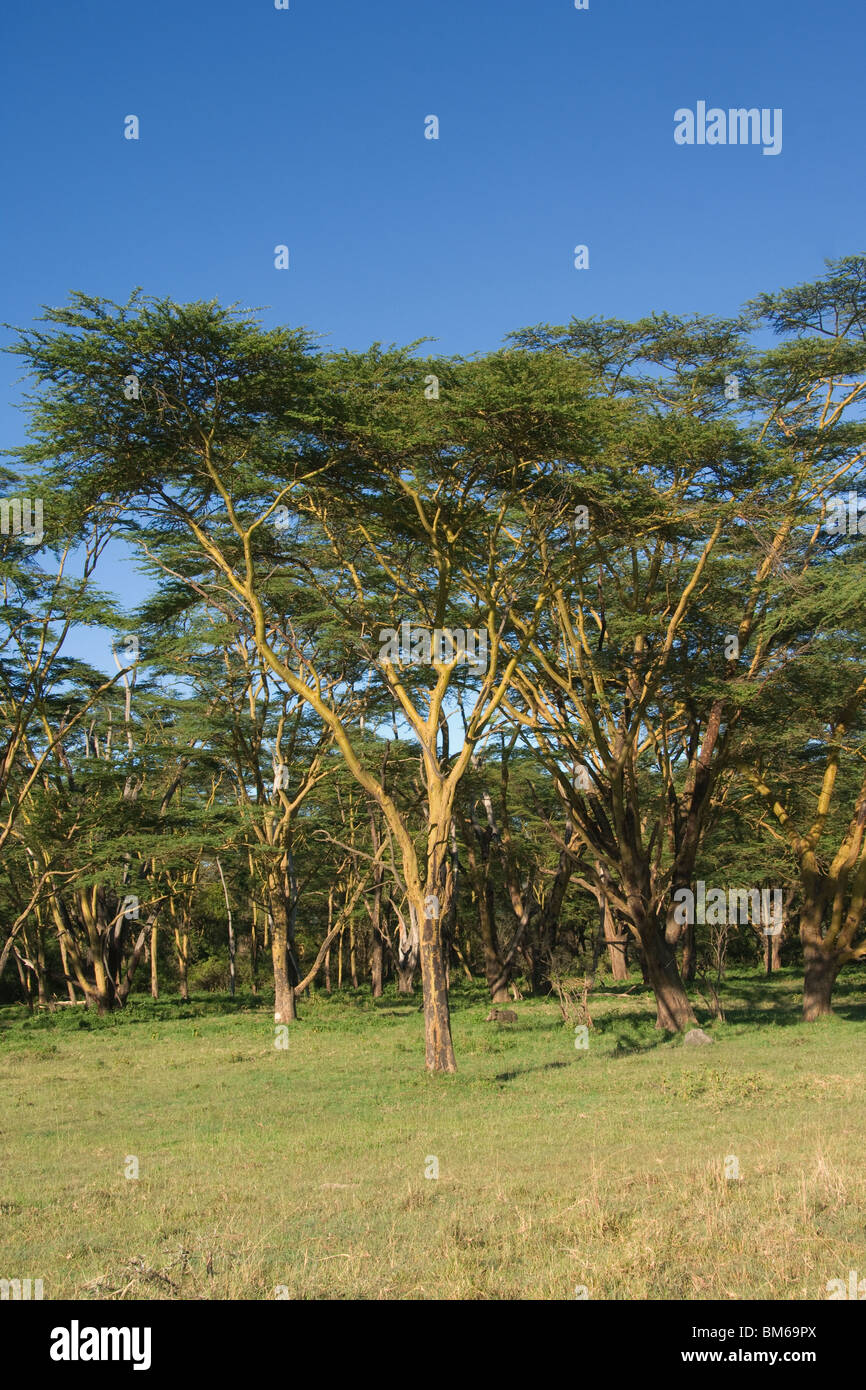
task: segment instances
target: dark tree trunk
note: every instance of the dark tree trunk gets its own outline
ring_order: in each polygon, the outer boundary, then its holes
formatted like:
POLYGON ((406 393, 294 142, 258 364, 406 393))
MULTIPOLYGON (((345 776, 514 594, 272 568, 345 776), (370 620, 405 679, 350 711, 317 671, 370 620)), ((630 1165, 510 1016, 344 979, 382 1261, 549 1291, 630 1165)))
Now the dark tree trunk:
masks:
POLYGON ((656 998, 657 1015, 656 1026, 669 1032, 679 1032, 696 1025, 697 1021, 683 984, 677 964, 675 948, 667 941, 660 925, 655 919, 643 919, 640 935, 649 983, 652 987, 656 998))
POLYGON ((813 1021, 832 1014, 832 993, 840 968, 840 963, 837 958, 825 951, 819 943, 807 942, 804 951, 804 966, 803 1015, 804 1021, 813 1021))
POLYGON ((374 926, 371 956, 371 973, 372 995, 375 999, 381 997, 383 993, 383 960, 384 952, 382 936, 378 927, 374 926))
POLYGON ((651 983, 646 961, 646 956, 642 946, 637 945, 637 953, 638 963, 641 970, 643 984, 648 985, 651 983))
POLYGON ((30 973, 23 965, 18 951, 16 949, 15 956, 16 965, 25 1002, 30 1014, 34 1013, 34 1006, 32 994, 32 985, 30 979, 30 973))
POLYGON ((59 932, 59 944, 62 970, 66 984, 67 992, 70 1003, 75 1004, 76 1000, 75 989, 70 976, 70 970, 67 951, 65 933, 59 932))
MULTIPOLYGON (((382 927, 384 872, 381 863, 377 861, 374 866, 374 889, 373 902, 370 910, 372 936, 371 953, 371 976, 372 996, 377 999, 383 995, 384 963, 384 943, 382 927)), ((374 853, 379 851, 379 837, 375 811, 375 807, 371 806, 370 819, 372 842, 374 853)))
POLYGON ((496 926, 494 892, 490 877, 490 850, 491 830, 489 826, 482 828, 473 818, 463 817, 460 822, 463 839, 467 853, 468 871, 477 906, 479 933, 481 939, 485 974, 492 1002, 497 1004, 508 1001, 508 987, 511 971, 505 969, 496 926))
POLYGON ((354 923, 351 919, 349 925, 349 954, 350 976, 352 987, 357 990, 358 986, 357 959, 357 947, 354 923))
POLYGON ((251 992, 256 996, 259 991, 258 962, 259 958, 256 919, 256 909, 253 904, 250 944, 251 992))
POLYGON ((496 925, 493 886, 485 876, 484 888, 478 895, 478 912, 484 958, 485 973, 492 1002, 496 1004, 509 1001, 508 987, 511 971, 504 968, 496 925))
POLYGON ((814 1021, 832 1013, 832 991, 842 963, 838 956, 825 949, 822 932, 825 911, 831 890, 830 880, 813 866, 801 866, 804 900, 800 915, 800 936, 803 949, 804 966, 803 1021, 814 1021))
MULTIPOLYGON (((557 944, 562 906, 573 874, 576 860, 573 853, 567 848, 560 851, 557 868, 550 890, 546 896, 539 916, 538 947, 534 954, 532 976, 534 994, 540 993, 549 980, 551 963, 557 944)), ((573 836, 573 825, 570 815, 566 815, 565 842, 570 846, 573 836)))
POLYGON ((682 973, 683 980, 688 983, 692 983, 695 978, 697 962, 695 924, 691 922, 686 925, 683 938, 682 973))
POLYGON ((100 991, 94 991, 89 1002, 95 1003, 98 1017, 103 1017, 112 1013, 120 1007, 116 989, 113 978, 108 974, 105 984, 105 988, 100 991))

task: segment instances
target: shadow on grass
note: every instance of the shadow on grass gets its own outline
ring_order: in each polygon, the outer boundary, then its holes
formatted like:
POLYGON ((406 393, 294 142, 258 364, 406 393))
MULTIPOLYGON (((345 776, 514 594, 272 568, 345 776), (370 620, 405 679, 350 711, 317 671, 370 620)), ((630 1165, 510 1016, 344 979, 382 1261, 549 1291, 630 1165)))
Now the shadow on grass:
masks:
POLYGON ((62 1002, 52 1009, 41 1009, 29 1015, 23 1006, 4 1010, 0 1016, 0 1031, 14 1028, 29 1031, 96 1031, 206 1018, 216 1018, 247 1013, 264 1013, 273 1011, 273 997, 249 994, 209 994, 192 995, 191 1000, 183 1000, 178 996, 168 996, 157 1001, 149 997, 133 996, 125 1006, 100 1017, 95 1009, 86 1009, 82 1001, 71 1007, 62 1002))
MULTIPOLYGON (((802 967, 786 967, 769 976, 754 976, 733 975, 722 981, 719 995, 727 1023, 760 1026, 786 1027, 802 1024, 802 967)), ((866 1022, 866 1007, 863 979, 857 975, 846 976, 842 973, 833 991, 833 1011, 836 1016, 850 1022, 866 1022)))
POLYGON ((561 1061, 555 1061, 546 1063, 530 1066, 499 1074, 492 1079, 498 1082, 505 1082, 513 1080, 519 1076, 541 1071, 541 1072, 553 1069, 561 1069, 569 1066, 571 1064, 561 1061))
POLYGON ((612 1037, 614 1041, 614 1047, 610 1055, 614 1060, 638 1054, 652 1052, 658 1048, 682 1041, 681 1035, 669 1033, 655 1027, 655 1012, 654 1007, 642 1017, 636 1018, 611 1020, 611 1026, 598 1028, 601 1035, 612 1037))

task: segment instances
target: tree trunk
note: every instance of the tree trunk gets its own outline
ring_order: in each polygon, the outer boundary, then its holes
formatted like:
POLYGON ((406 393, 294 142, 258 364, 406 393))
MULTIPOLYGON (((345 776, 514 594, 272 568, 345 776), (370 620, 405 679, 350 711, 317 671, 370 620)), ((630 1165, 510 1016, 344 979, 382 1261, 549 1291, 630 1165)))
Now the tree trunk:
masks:
POLYGON ((154 1000, 158 1000, 159 995, 158 976, 157 946, 158 942, 156 924, 151 931, 150 946, 150 955, 151 977, 150 983, 151 991, 151 995, 154 1000))
POLYGON ((482 941, 485 973, 492 1003, 497 1004, 507 1002, 510 970, 504 970, 502 955, 496 926, 494 896, 493 886, 486 873, 477 875, 476 886, 479 924, 482 941))
POLYGON ((108 976, 106 989, 94 992, 93 999, 96 1004, 98 1017, 104 1017, 115 1011, 118 1006, 116 991, 112 977, 108 976))
POLYGON ((814 1021, 832 1013, 832 990, 841 966, 840 957, 825 947, 822 932, 825 910, 830 893, 830 881, 809 865, 801 867, 804 900, 800 915, 800 937, 803 948, 804 966, 803 1021, 814 1021))
MULTIPOLYGON (((331 973, 331 947, 329 945, 326 951, 324 962, 324 979, 326 992, 329 996, 332 992, 331 973)), ((330 936, 333 924, 333 908, 334 890, 333 885, 329 888, 328 901, 328 910, 327 933, 330 936)))
POLYGON ((61 931, 59 934, 59 944, 62 968, 66 983, 67 990, 70 1003, 75 1004, 76 1000, 75 989, 71 979, 67 954, 65 936, 61 931))
POLYGON ((357 955, 357 947, 354 921, 350 919, 349 928, 349 966, 351 983, 354 989, 358 990, 357 955))
POLYGON ((509 997, 508 988, 510 970, 504 970, 502 956, 496 927, 493 885, 487 879, 478 895, 478 913, 482 939, 485 973, 493 1004, 506 1003, 509 997))
POLYGON ((255 902, 251 903, 252 912, 251 916, 250 951, 251 985, 251 990, 254 995, 259 994, 258 961, 258 945, 256 916, 257 910, 255 902))
POLYGON ((427 1070, 433 1072, 457 1072, 450 1027, 450 1013, 443 946, 440 929, 440 917, 426 916, 424 899, 413 904, 415 919, 421 922, 419 937, 421 974, 424 999, 425 1037, 425 1061, 427 1070))
MULTIPOLYGON (((383 993, 384 959, 384 943, 382 931, 382 908, 384 873, 381 862, 377 859, 374 863, 373 875, 374 891, 372 907, 368 909, 370 913, 372 930, 371 975, 372 997, 378 999, 383 993)), ((369 814, 372 845, 374 854, 378 853, 380 843, 375 804, 371 802, 369 814)))
POLYGON ((604 920, 605 940, 607 945, 613 980, 622 981, 629 979, 629 972, 627 954, 628 934, 619 934, 615 918, 609 904, 605 903, 604 914, 604 920))
POLYGON ((533 993, 539 993, 549 974, 551 963, 557 944, 562 907, 576 864, 576 856, 568 847, 573 847, 573 823, 570 814, 566 812, 565 829, 565 840, 566 848, 560 851, 557 868, 551 887, 544 900, 540 916, 538 935, 538 949, 533 958, 532 967, 533 993))
POLYGON ((697 961, 695 923, 689 922, 686 926, 683 938, 682 973, 683 980, 688 983, 692 983, 695 978, 697 961))
POLYGON ((806 941, 804 951, 804 964, 803 1015, 804 1021, 813 1021, 832 1014, 832 991, 840 969, 840 963, 837 958, 824 950, 818 942, 806 941))
POLYGON ((511 969, 505 969, 496 926, 493 884, 490 880, 490 846, 492 835, 492 826, 481 827, 473 817, 462 817, 460 823, 464 844, 466 848, 469 876, 476 901, 486 980, 493 1004, 508 1002, 508 991, 511 969))
POLYGON ((37 970, 38 1000, 41 1007, 48 1007, 47 982, 47 975, 44 945, 44 934, 41 916, 37 922, 35 937, 35 955, 34 960, 37 970))
POLYGON ((651 982, 649 972, 647 967, 646 956, 642 946, 638 943, 637 948, 637 953, 638 963, 641 970, 643 984, 648 986, 651 982))
MULTIPOLYGON (((396 966, 398 982, 398 993, 402 995, 411 995, 414 991, 414 977, 419 958, 419 935, 415 912, 410 908, 410 926, 408 931, 402 913, 398 913, 397 955, 396 966)), ((420 908, 423 914, 423 901, 420 908)))
POLYGON ((30 972, 26 970, 22 962, 19 952, 16 948, 14 952, 16 965, 25 1002, 30 1014, 34 1013, 34 1007, 32 995, 32 985, 30 979, 30 972))
POLYGON ((271 942, 275 992, 274 1019, 276 1023, 289 1023, 297 1018, 294 988, 289 967, 288 951, 289 919, 288 907, 284 894, 277 889, 269 894, 271 909, 271 942))
MULTIPOLYGON (((174 929, 175 950, 178 967, 179 985, 180 998, 184 1001, 189 1001, 188 976, 189 950, 189 936, 187 931, 176 925, 174 929)), ((184 926, 186 923, 186 915, 184 914, 184 926)))
POLYGON ((371 974, 372 994, 373 998, 380 998, 383 993, 383 943, 380 930, 374 925, 371 959, 371 974))
POLYGON ((229 951, 230 993, 233 998, 236 990, 236 946, 230 902, 226 884, 219 857, 216 862, 222 886, 227 915, 227 928, 229 951))
POLYGON ((675 948, 666 941, 662 930, 655 920, 644 920, 641 936, 648 978, 655 995, 657 1010, 656 1026, 669 1032, 679 1032, 696 1025, 697 1021, 678 970, 675 948))
POLYGON ((189 999, 188 970, 188 960, 186 942, 185 943, 185 948, 182 954, 179 958, 179 984, 180 998, 187 1003, 189 999))
POLYGON ((132 986, 133 980, 139 964, 147 948, 151 936, 156 924, 155 919, 151 918, 144 923, 133 945, 132 953, 124 973, 117 986, 114 1007, 124 1007, 132 986))

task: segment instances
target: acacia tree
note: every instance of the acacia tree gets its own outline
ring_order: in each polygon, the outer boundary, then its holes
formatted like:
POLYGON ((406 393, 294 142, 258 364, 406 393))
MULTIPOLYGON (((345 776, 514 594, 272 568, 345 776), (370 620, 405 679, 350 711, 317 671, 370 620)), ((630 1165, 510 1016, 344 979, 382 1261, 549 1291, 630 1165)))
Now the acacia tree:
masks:
MULTIPOLYGON (((736 746, 744 710, 770 690, 780 668, 797 659, 799 636, 779 615, 790 593, 777 572, 802 575, 821 558, 814 523, 803 537, 799 528, 810 507, 863 458, 858 424, 849 418, 861 389, 856 383, 837 394, 842 375, 864 361, 862 344, 847 338, 860 322, 859 312, 837 315, 830 343, 790 343, 759 355, 742 338, 746 321, 573 322, 568 328, 533 330, 516 336, 520 344, 555 355, 576 355, 590 362, 604 391, 620 408, 599 467, 580 484, 589 492, 590 529, 576 540, 563 526, 564 511, 555 512, 541 558, 560 574, 549 619, 531 645, 536 674, 523 662, 516 673, 517 699, 510 709, 570 797, 575 828, 596 866, 589 876, 637 937, 657 1000, 657 1025, 674 1032, 695 1021, 674 954, 686 926, 676 917, 676 892, 690 883, 718 779, 736 746), (733 378, 744 381, 741 401, 730 407, 722 387, 733 378), (562 755, 583 766, 577 783, 563 776, 562 755)), ((841 287, 832 271, 822 289, 800 294, 797 303, 843 304, 860 293, 863 276, 845 275, 841 287)))
MULTIPOLYGON (((572 827, 565 851, 586 850, 588 879, 638 939, 656 992, 660 1025, 679 1029, 694 1018, 677 970, 674 891, 690 881, 719 776, 744 728, 748 709, 795 656, 801 633, 779 619, 784 597, 777 573, 812 569, 819 546, 798 530, 804 509, 852 470, 859 447, 847 419, 858 390, 835 399, 841 376, 863 359, 856 314, 839 315, 827 344, 797 341, 760 355, 746 348, 742 323, 657 319, 637 324, 578 324, 518 338, 519 349, 468 362, 419 359, 410 349, 316 356, 305 333, 262 329, 251 318, 218 307, 136 299, 125 307, 78 295, 69 308, 47 311, 50 332, 23 333, 16 348, 40 380, 26 462, 42 467, 80 533, 95 519, 116 517, 204 605, 238 628, 276 702, 317 722, 374 811, 373 833, 394 852, 420 954, 428 1068, 454 1070, 446 979, 458 866, 453 829, 460 785, 502 716, 519 723, 569 805, 572 827), (380 757, 386 708, 420 758, 417 796, 396 795, 380 757), (484 638, 484 658, 471 667, 454 633, 484 638), (725 400, 725 376, 748 372, 739 407, 725 400)), ((510 900, 518 919, 534 910, 506 856, 510 900)), ((846 272, 836 305, 856 300, 856 274, 846 272)), ((810 311, 802 294, 784 324, 810 311)))
MULTIPOLYGON (((825 639, 804 671, 802 663, 779 695, 780 729, 770 745, 754 750, 741 771, 767 812, 762 828, 790 853, 799 877, 799 929, 804 961, 803 1017, 811 1022, 832 1012, 832 992, 842 966, 866 958, 866 790, 866 777, 860 769, 864 754, 864 711, 866 707, 866 680, 863 676, 862 641, 854 642, 852 632, 845 647, 825 639), (840 681, 840 671, 849 688, 841 702, 827 711, 831 680, 840 681), (815 716, 827 710, 826 722, 817 725, 815 716)), ((832 594, 837 608, 846 592, 853 622, 862 628, 860 585, 846 584, 844 575, 832 594)))
POLYGON ((65 735, 31 791, 11 834, 46 880, 42 903, 56 926, 65 975, 102 1014, 124 1005, 165 895, 159 885, 155 866, 161 851, 178 852, 183 835, 165 835, 166 821, 176 783, 163 732, 156 721, 138 718, 115 700, 105 699, 85 726, 65 735), (134 737, 136 750, 131 758, 122 743, 123 736, 134 737))
POLYGON ((540 989, 556 945, 561 913, 570 883, 585 850, 575 837, 568 806, 554 779, 521 749, 514 752, 520 725, 501 729, 499 743, 490 745, 487 758, 473 760, 471 777, 466 778, 457 810, 478 922, 485 972, 493 1004, 507 1001, 509 983, 523 960, 535 991, 540 989), (496 902, 498 889, 505 896, 511 920, 508 941, 502 941, 496 902))
POLYGON ((866 943, 859 939, 866 913, 866 782, 856 769, 863 755, 862 738, 866 683, 863 677, 862 556, 864 526, 855 489, 864 485, 866 374, 866 256, 829 260, 822 280, 762 295, 751 305, 757 319, 786 341, 768 356, 767 376, 778 400, 772 424, 789 449, 810 469, 812 511, 801 520, 809 553, 818 559, 808 572, 802 563, 786 594, 785 630, 799 642, 801 658, 785 691, 785 737, 778 739, 787 755, 799 753, 797 785, 785 796, 766 755, 747 773, 770 811, 798 866, 801 893, 800 936, 804 954, 803 1018, 813 1020, 831 1012, 833 986, 843 964, 866 956, 866 943), (801 783, 817 769, 819 773, 810 808, 801 783), (854 807, 848 820, 841 808, 854 807))
MULTIPOLYGON (((94 591, 94 572, 112 532, 110 516, 106 527, 89 525, 83 531, 77 565, 73 560, 73 546, 64 538, 65 524, 62 515, 49 516, 48 523, 55 533, 45 536, 45 548, 57 558, 53 571, 17 537, 0 536, 0 721, 3 743, 0 753, 0 850, 6 845, 22 806, 57 748, 122 675, 99 677, 92 667, 67 655, 69 632, 76 626, 107 625, 116 617, 115 606, 94 591)), ((7 473, 7 481, 22 481, 7 473)))
POLYGON ((275 1023, 288 1023, 296 1018, 295 987, 299 980, 294 941, 299 895, 294 839, 299 810, 326 772, 325 755, 332 738, 311 718, 307 704, 276 684, 268 670, 261 667, 253 640, 236 606, 214 594, 212 603, 202 606, 199 580, 188 560, 178 555, 177 539, 152 527, 142 540, 161 584, 157 594, 141 607, 138 617, 154 661, 158 661, 170 679, 194 690, 185 717, 196 719, 216 775, 228 782, 241 815, 235 839, 245 836, 254 896, 267 915, 273 964, 275 1023))
MULTIPOLYGON (((542 606, 534 564, 537 540, 530 507, 515 512, 513 495, 530 492, 540 463, 565 450, 579 412, 575 405, 539 412, 537 385, 525 372, 518 381, 506 360, 438 367, 444 393, 435 406, 424 394, 425 364, 402 352, 341 355, 316 364, 305 335, 282 330, 263 332, 248 318, 210 306, 136 302, 123 308, 78 295, 70 308, 47 311, 53 332, 22 334, 17 349, 40 379, 40 394, 34 410, 35 441, 24 451, 30 463, 51 463, 54 485, 69 492, 82 515, 124 502, 130 534, 145 516, 192 540, 205 594, 231 600, 250 621, 259 660, 296 698, 306 703, 333 738, 352 774, 382 813, 394 840, 419 937, 428 1069, 454 1070, 441 925, 449 913, 449 837, 456 789, 512 678, 542 606), (425 796, 416 825, 388 794, 321 662, 321 643, 311 644, 279 600, 285 582, 302 581, 329 606, 332 642, 385 687, 421 749, 425 796), (486 668, 473 673, 442 651, 424 669, 406 671, 374 642, 372 631, 420 620, 432 628, 477 629, 487 637, 486 668), (475 685, 460 748, 448 745, 447 696, 453 680, 475 685), (285 512, 297 516, 309 531, 298 555, 275 524, 285 512), (502 660, 504 634, 515 602, 523 604, 523 629, 502 660)), ((337 663, 351 675, 331 649, 324 657, 328 673, 337 663)))

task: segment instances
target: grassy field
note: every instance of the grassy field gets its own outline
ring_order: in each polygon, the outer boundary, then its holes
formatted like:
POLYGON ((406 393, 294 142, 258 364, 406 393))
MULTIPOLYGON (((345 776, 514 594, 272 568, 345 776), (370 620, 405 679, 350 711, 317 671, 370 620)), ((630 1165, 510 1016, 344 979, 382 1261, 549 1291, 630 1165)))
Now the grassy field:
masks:
POLYGON ((769 986, 761 975, 732 972, 723 997, 728 1022, 707 1026, 715 1045, 691 1048, 656 1033, 648 994, 593 994, 589 1050, 578 1050, 553 1001, 524 999, 516 1025, 484 1023, 489 1004, 482 989, 455 987, 452 1018, 459 1074, 432 1078, 423 1071, 422 1014, 395 995, 375 1002, 364 992, 306 999, 285 1051, 276 1048, 266 1001, 203 996, 189 1003, 134 1001, 121 1017, 99 1021, 75 1007, 31 1019, 21 1009, 0 1010, 0 1277, 43 1277, 45 1298, 275 1298, 348 1298, 571 1299, 580 1285, 594 1299, 825 1298, 828 1279, 866 1274, 866 1093, 866 976, 849 971, 839 980, 836 1017, 809 1027, 798 1022, 799 975, 783 970, 769 986), (740 1178, 725 1178, 725 1159, 737 1159, 740 1178))

